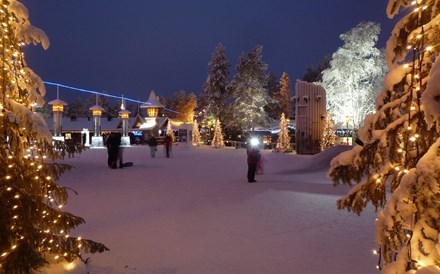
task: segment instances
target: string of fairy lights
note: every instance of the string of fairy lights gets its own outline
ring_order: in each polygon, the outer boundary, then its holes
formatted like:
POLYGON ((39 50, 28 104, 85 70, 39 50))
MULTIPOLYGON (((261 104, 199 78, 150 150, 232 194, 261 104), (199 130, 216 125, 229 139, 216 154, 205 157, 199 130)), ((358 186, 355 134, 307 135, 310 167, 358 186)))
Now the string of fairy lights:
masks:
MULTIPOLYGON (((66 231, 70 228, 69 220, 78 221, 69 215, 62 212, 64 197, 57 196, 64 190, 55 184, 55 179, 45 173, 47 169, 46 156, 48 148, 40 148, 34 143, 22 140, 24 142, 17 142, 15 149, 2 149, 2 159, 6 160, 5 167, 2 171, 3 177, 1 181, 2 186, 0 190, 1 196, 10 207, 10 211, 2 217, 3 223, 11 231, 11 238, 4 234, 2 239, 9 239, 0 243, 0 272, 4 273, 3 263, 13 252, 19 250, 21 242, 27 240, 37 245, 38 252, 48 252, 53 254, 53 259, 57 260, 61 257, 70 259, 81 255, 80 250, 84 244, 81 237, 73 238, 66 231), (47 221, 41 223, 31 229, 27 225, 32 216, 38 216, 47 221), (22 199, 24 195, 32 197, 30 204, 22 199), (31 189, 24 189, 22 185, 24 179, 31 189), (70 240, 69 244, 62 245, 61 238, 70 240), (67 222, 64 228, 58 226, 62 220, 67 222), (29 207, 35 208, 36 212, 29 212, 29 207)), ((23 102, 22 98, 26 96, 25 91, 16 86, 31 83, 21 50, 25 43, 20 41, 14 34, 12 25, 16 23, 16 18, 10 13, 8 1, 2 1, 0 8, 0 47, 2 54, 2 70, 0 77, 4 93, 0 103, 0 117, 10 112, 11 104, 17 103, 29 105, 28 101, 23 102)), ((11 135, 16 134, 22 136, 23 132, 27 130, 23 125, 16 120, 16 122, 11 121, 9 128, 11 135)), ((9 114, 9 119, 20 119, 9 114)))
MULTIPOLYGON (((422 88, 426 83, 421 80, 424 70, 424 59, 425 55, 432 51, 433 47, 425 45, 425 31, 423 19, 423 13, 429 8, 419 0, 417 1, 412 1, 411 4, 414 8, 412 12, 417 13, 416 18, 416 28, 421 31, 408 38, 409 44, 407 50, 412 52, 412 62, 403 64, 406 74, 410 76, 410 81, 407 93, 401 96, 400 101, 404 105, 409 102, 408 107, 404 107, 407 114, 407 120, 406 133, 400 135, 400 143, 397 152, 402 155, 401 162, 394 163, 393 167, 399 178, 408 173, 411 166, 411 159, 415 157, 410 155, 410 150, 415 150, 416 159, 420 157, 420 152, 418 142, 420 139, 420 128, 416 126, 411 126, 412 119, 417 119, 417 114, 421 109, 420 101, 422 88)), ((405 234, 406 240, 404 245, 408 248, 407 252, 409 260, 408 265, 409 269, 414 262, 415 267, 418 269, 426 265, 421 261, 414 261, 411 255, 411 242, 413 235, 414 216, 411 225, 405 234)), ((379 245, 378 250, 373 250, 373 254, 379 256, 376 268, 381 271, 382 267, 383 247, 379 245)), ((381 186, 385 183, 387 178, 382 178, 380 174, 376 179, 377 184, 381 186)))

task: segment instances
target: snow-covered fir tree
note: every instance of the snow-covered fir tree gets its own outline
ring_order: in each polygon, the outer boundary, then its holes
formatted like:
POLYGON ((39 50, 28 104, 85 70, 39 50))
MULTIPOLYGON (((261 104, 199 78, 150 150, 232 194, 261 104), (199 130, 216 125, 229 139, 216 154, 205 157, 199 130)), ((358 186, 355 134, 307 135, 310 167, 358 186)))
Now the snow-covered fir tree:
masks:
POLYGON ((280 119, 279 127, 280 129, 278 136, 276 147, 276 151, 288 152, 292 150, 292 148, 290 142, 290 138, 288 128, 288 124, 284 113, 282 113, 280 119))
POLYGON ((215 123, 214 134, 212 142, 212 146, 216 148, 220 148, 224 147, 224 142, 222 130, 220 121, 218 118, 215 123))
POLYGON ((268 104, 265 109, 271 119, 277 119, 281 116, 282 110, 281 106, 277 100, 276 101, 275 97, 280 91, 280 86, 279 79, 273 72, 269 72, 268 76, 267 77, 267 81, 266 88, 270 97, 273 99, 271 103, 268 104))
POLYGON ((322 84, 326 91, 327 95, 327 111, 333 114, 335 124, 339 127, 344 126, 347 115, 354 129, 358 129, 366 115, 374 112, 374 101, 379 92, 382 88, 382 82, 387 69, 383 51, 375 47, 380 31, 380 24, 371 22, 363 22, 340 36, 341 39, 345 44, 332 55, 329 68, 323 71, 322 76, 322 84))
POLYGON ((199 130, 199 126, 197 120, 195 119, 193 123, 192 132, 192 145, 195 146, 200 146, 200 142, 201 138, 199 130))
POLYGON ((271 121, 265 109, 272 101, 265 87, 267 83, 267 76, 265 73, 267 66, 262 60, 262 46, 257 46, 246 55, 242 55, 236 69, 236 73, 233 80, 228 88, 232 90, 235 100, 232 105, 233 117, 227 121, 228 126, 231 124, 240 127, 241 130, 248 131, 252 131, 258 126, 265 126, 271 121))
POLYGON ((89 113, 88 109, 84 104, 81 97, 77 97, 73 102, 69 103, 67 107, 65 116, 72 118, 77 117, 75 118, 80 118, 87 117, 89 113))
POLYGON ((62 210, 67 201, 68 195, 66 188, 58 184, 61 174, 73 167, 59 162, 65 155, 80 152, 81 147, 58 142, 52 143, 52 136, 41 115, 32 111, 32 104, 44 105, 45 88, 41 79, 27 66, 21 49, 24 45, 32 43, 41 43, 45 49, 49 46, 49 41, 43 31, 31 25, 28 18, 28 12, 24 5, 14 0, 2 0, 0 8, 0 27, 1 37, 0 58, 3 70, 0 76, 0 139, 1 143, 0 158, 2 165, 0 169, 1 184, 0 189, 0 273, 31 273, 49 262, 73 261, 85 252, 101 252, 108 250, 104 245, 72 235, 72 229, 85 222, 82 218, 62 210))
POLYGON ((291 112, 291 101, 290 103, 291 95, 291 88, 290 79, 286 72, 283 72, 283 73, 280 80, 280 91, 274 94, 274 99, 276 99, 277 100, 279 105, 282 112, 285 116, 286 118, 290 118, 291 112))
POLYGON ((171 121, 169 119, 168 121, 166 133, 166 135, 171 137, 173 143, 174 141, 175 143, 175 137, 174 133, 172 129, 171 121))
POLYGON ((335 132, 336 129, 334 125, 332 116, 334 116, 330 113, 327 113, 324 127, 323 132, 323 134, 320 145, 322 151, 334 146, 337 144, 337 136, 335 132))
POLYGON ((208 75, 203 87, 201 94, 201 105, 200 107, 203 111, 205 117, 223 118, 223 114, 227 100, 229 99, 228 90, 226 89, 228 82, 230 64, 227 58, 225 47, 220 42, 216 47, 210 62, 208 64, 208 75))
POLYGON ((364 146, 359 145, 332 160, 329 174, 336 185, 340 183, 356 184, 346 196, 338 201, 338 206, 360 214, 367 204, 371 203, 379 212, 376 222, 376 242, 378 246, 378 267, 384 273, 440 273, 440 254, 439 250, 440 234, 440 133, 440 61, 435 61, 440 51, 440 2, 436 0, 403 1, 389 0, 387 11, 389 17, 394 17, 402 8, 405 12, 411 7, 410 12, 402 17, 396 25, 387 44, 387 60, 390 70, 385 79, 385 88, 376 99, 376 113, 367 117, 358 135, 364 146))

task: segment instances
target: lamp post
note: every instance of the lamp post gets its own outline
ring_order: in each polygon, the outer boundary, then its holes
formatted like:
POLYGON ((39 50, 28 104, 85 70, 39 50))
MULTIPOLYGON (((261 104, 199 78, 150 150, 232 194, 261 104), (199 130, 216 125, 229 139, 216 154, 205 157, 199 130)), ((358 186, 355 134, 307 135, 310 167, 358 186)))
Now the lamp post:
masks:
POLYGON ((92 147, 103 147, 104 145, 103 139, 101 135, 101 119, 102 113, 105 109, 100 106, 99 107, 98 101, 99 95, 96 95, 96 105, 93 106, 88 109, 92 111, 92 113, 94 120, 94 134, 92 137, 92 147))
POLYGON ((64 137, 62 135, 62 119, 64 108, 64 106, 68 104, 67 103, 59 99, 59 88, 57 85, 57 99, 56 99, 47 103, 52 106, 53 116, 53 139, 58 140, 64 141, 64 137))
POLYGON ((131 112, 125 109, 125 106, 124 99, 122 96, 122 99, 121 110, 118 112, 120 117, 122 121, 122 126, 121 141, 121 145, 128 146, 130 145, 130 139, 128 135, 128 121, 129 115, 131 112))

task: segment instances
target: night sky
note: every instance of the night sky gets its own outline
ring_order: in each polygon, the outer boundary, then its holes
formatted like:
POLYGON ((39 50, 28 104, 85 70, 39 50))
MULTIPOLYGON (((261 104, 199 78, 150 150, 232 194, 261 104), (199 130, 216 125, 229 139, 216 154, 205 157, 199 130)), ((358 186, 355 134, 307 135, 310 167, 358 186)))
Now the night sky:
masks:
MULTIPOLYGON (((224 0, 220 1, 200 0, 174 1, 118 0, 21 0, 29 10, 31 23, 45 31, 52 43, 46 52, 41 47, 29 46, 25 48, 27 64, 44 80, 99 91, 106 91, 111 94, 124 96, 145 101, 150 90, 155 90, 157 95, 167 97, 179 90, 199 94, 207 75, 208 63, 216 45, 220 42, 225 46, 232 70, 236 66, 240 53, 249 51, 258 44, 263 45, 263 61, 269 65, 268 70, 280 77, 284 70, 288 73, 294 86, 296 79, 302 77, 307 67, 319 64, 324 55, 331 54, 342 45, 339 35, 347 31, 362 21, 374 21, 382 24, 379 46, 384 47, 395 21, 387 18, 386 11, 387 0, 358 1, 354 0, 313 0, 303 1, 281 0, 224 0)), ((61 97, 67 99, 81 96, 80 92, 61 89, 61 97)), ((47 99, 51 100, 55 95, 56 88, 49 86, 47 99)))

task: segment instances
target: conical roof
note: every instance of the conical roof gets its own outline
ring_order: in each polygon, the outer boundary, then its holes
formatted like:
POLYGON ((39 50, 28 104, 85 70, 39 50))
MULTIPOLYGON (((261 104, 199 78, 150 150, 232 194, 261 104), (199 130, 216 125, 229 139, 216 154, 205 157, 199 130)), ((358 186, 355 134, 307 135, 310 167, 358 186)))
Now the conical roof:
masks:
POLYGON ((164 108, 164 105, 159 102, 159 98, 158 97, 155 93, 153 89, 150 93, 149 97, 147 102, 144 103, 139 107, 144 108, 164 108))

